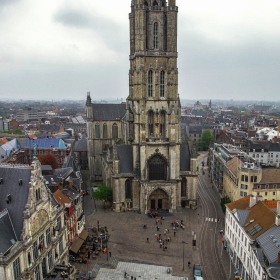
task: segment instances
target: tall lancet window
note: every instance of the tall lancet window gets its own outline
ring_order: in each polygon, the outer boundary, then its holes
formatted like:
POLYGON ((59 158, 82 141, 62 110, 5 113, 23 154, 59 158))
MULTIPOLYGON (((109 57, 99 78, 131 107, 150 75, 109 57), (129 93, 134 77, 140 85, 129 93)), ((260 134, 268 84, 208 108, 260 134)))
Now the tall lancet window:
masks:
POLYGON ((165 116, 165 112, 163 111, 161 111, 160 116, 160 129, 159 133, 160 131, 160 136, 165 137, 165 123, 166 122, 165 118, 166 120, 165 116))
POLYGON ((163 71, 161 71, 160 76, 160 97, 164 97, 165 93, 165 72, 163 71))
POLYGON ((148 132, 149 136, 153 137, 154 135, 154 113, 153 111, 149 111, 148 114, 148 127, 149 131, 148 132))
POLYGON ((154 23, 154 49, 158 49, 158 23, 156 23, 158 22, 154 23))
POLYGON ((153 93, 153 74, 151 70, 148 72, 148 96, 151 97, 152 97, 153 93))

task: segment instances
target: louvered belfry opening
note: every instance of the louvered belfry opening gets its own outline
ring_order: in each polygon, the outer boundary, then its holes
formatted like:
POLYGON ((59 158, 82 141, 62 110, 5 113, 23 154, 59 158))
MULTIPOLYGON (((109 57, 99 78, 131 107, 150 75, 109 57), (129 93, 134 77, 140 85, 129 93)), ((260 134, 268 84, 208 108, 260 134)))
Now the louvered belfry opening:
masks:
POLYGON ((149 180, 166 180, 167 178, 167 165, 166 161, 163 157, 159 155, 154 155, 149 161, 149 180))

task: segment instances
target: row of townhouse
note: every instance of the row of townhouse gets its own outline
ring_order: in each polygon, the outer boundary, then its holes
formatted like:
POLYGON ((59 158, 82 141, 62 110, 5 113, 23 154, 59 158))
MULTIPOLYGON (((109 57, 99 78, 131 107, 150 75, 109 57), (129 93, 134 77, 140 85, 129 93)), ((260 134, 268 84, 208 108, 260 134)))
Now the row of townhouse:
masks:
POLYGON ((226 205, 226 212, 224 238, 224 244, 229 254, 235 269, 235 273, 241 276, 245 280, 279 279, 280 271, 280 202, 274 201, 263 200, 262 196, 258 196, 250 195, 233 202, 226 205))

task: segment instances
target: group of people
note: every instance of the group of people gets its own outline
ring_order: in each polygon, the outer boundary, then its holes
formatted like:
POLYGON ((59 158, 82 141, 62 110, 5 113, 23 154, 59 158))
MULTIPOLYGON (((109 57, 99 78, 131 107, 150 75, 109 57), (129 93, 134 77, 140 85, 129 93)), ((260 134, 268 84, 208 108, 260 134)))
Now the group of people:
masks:
POLYGON ((158 212, 156 211, 149 211, 148 214, 149 217, 154 218, 158 216, 158 212))
POLYGON ((179 225, 179 222, 177 220, 173 220, 175 221, 171 223, 172 226, 174 231, 177 231, 179 227, 180 224, 180 228, 185 229, 185 226, 183 221, 182 219, 179 225))

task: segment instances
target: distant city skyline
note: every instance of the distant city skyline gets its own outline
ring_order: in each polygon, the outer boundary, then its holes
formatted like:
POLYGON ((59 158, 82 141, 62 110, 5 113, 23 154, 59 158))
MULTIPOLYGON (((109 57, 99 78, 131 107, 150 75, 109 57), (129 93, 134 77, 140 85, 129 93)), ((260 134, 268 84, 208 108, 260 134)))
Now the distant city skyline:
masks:
MULTIPOLYGON (((0 5, 0 27, 2 31, 0 50, 0 100, 8 99, 55 100, 79 100, 86 99, 86 93, 90 90, 93 101, 104 98, 125 99, 128 95, 129 45, 129 24, 130 0, 115 1, 63 0, 34 1, 30 0, 1 0, 0 5)), ((191 1, 177 0, 178 12, 178 47, 179 93, 181 99, 198 100, 251 100, 256 102, 279 101, 279 86, 280 58, 279 54, 280 38, 280 2, 276 0, 263 1, 257 0, 237 0, 233 2, 221 0, 208 1, 204 0, 191 1)))

